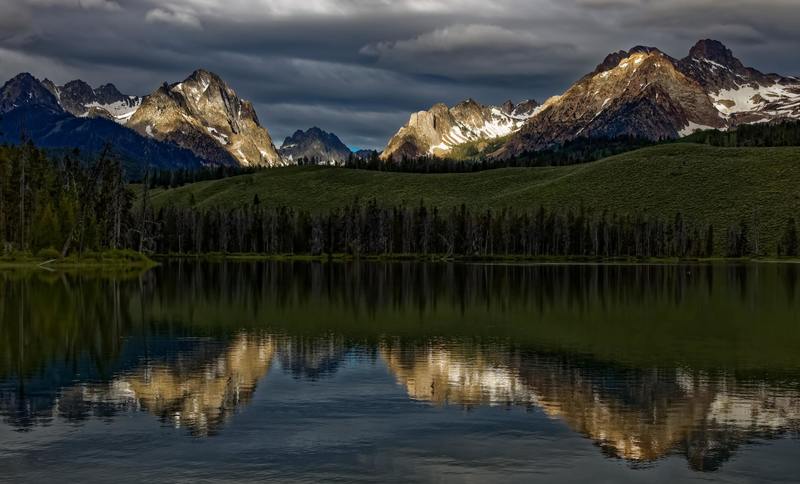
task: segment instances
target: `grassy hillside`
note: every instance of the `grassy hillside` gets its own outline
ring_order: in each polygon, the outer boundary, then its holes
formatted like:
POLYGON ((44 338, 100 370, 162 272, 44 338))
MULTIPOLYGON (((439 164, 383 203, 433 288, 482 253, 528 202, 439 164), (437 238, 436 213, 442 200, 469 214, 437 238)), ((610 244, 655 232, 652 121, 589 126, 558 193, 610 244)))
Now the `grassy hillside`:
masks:
POLYGON ((461 174, 423 174, 365 171, 323 167, 295 167, 270 170, 254 174, 189 185, 175 189, 153 192, 156 207, 171 204, 190 205, 193 199, 197 207, 232 206, 251 202, 256 194, 266 205, 287 205, 306 210, 322 210, 350 203, 357 197, 364 199, 376 198, 381 204, 417 203, 421 201, 444 208, 464 203, 472 207, 534 209, 541 205, 552 208, 585 207, 594 210, 606 209, 620 213, 644 212, 670 218, 680 210, 691 221, 715 224, 719 240, 723 239, 728 226, 743 219, 760 227, 761 241, 772 250, 789 217, 800 215, 800 148, 721 148, 690 144, 667 144, 635 151, 587 164, 561 167, 513 168, 461 174))

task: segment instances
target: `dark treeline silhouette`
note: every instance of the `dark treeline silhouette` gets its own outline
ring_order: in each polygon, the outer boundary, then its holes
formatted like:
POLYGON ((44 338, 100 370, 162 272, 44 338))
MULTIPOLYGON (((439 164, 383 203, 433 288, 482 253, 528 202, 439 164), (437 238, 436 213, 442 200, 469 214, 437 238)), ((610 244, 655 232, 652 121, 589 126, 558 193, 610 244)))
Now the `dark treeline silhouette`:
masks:
POLYGON ((81 160, 77 153, 54 159, 47 157, 45 152, 27 142, 17 146, 0 145, 0 254, 16 251, 37 251, 48 248, 62 255, 75 251, 88 251, 121 248, 129 244, 132 195, 125 185, 120 161, 106 148, 95 162, 87 163, 81 160))
MULTIPOLYGON (((213 209, 202 211, 190 208, 169 207, 145 213, 149 220, 136 224, 156 228, 157 232, 145 238, 152 243, 145 249, 160 253, 196 254, 216 252, 231 253, 288 254, 375 256, 412 254, 451 257, 485 257, 508 256, 543 257, 553 256, 604 257, 707 257, 717 254, 714 226, 690 223, 679 213, 669 221, 643 214, 621 215, 605 212, 534 210, 473 210, 464 206, 444 211, 422 204, 415 206, 380 207, 375 200, 321 213, 310 213, 286 207, 268 208, 255 201, 235 209, 213 209)), ((730 228, 726 255, 738 257, 754 254, 754 245, 745 224, 730 228)))
POLYGON ((567 142, 560 146, 545 150, 527 153, 508 159, 491 159, 484 155, 464 160, 432 157, 408 158, 386 161, 379 159, 377 152, 368 158, 358 157, 353 154, 343 166, 349 168, 399 172, 436 173, 473 172, 512 167, 534 167, 570 165, 595 161, 602 158, 656 144, 650 140, 628 136, 622 136, 608 139, 597 139, 581 138, 567 142))
POLYGON ((731 131, 708 130, 695 133, 681 140, 683 141, 700 143, 720 147, 767 147, 800 146, 800 121, 787 121, 779 123, 765 123, 742 125, 731 131))
POLYGON ((142 175, 140 179, 134 181, 134 183, 143 183, 146 178, 150 188, 176 188, 191 183, 212 180, 217 180, 235 176, 255 173, 267 169, 263 167, 239 166, 211 166, 202 168, 195 170, 188 169, 168 170, 153 170, 142 175))
MULTIPOLYGON (((198 169, 158 169, 143 173, 141 177, 133 181, 133 183, 143 183, 146 177, 149 188, 176 188, 192 183, 213 180, 218 180, 241 175, 253 174, 270 169, 269 167, 257 166, 208 166, 198 169)), ((330 164, 316 157, 302 157, 295 160, 297 166, 324 165, 330 164)))

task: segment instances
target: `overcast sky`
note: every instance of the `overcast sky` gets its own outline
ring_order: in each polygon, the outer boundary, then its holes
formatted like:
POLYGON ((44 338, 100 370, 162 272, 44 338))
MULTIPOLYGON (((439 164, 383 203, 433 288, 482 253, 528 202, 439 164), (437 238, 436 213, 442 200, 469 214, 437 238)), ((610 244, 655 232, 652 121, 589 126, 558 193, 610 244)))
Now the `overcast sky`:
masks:
POLYGON ((277 145, 295 129, 316 126, 337 133, 348 146, 381 148, 413 111, 424 109, 437 102, 452 104, 469 97, 487 103, 534 98, 540 101, 563 90, 614 51, 640 44, 656 46, 676 57, 684 57, 693 43, 702 37, 722 40, 749 66, 790 75, 800 75, 800 0, 257 0, 0 0, 0 74, 4 80, 24 70, 60 83, 79 77, 95 86, 109 81, 128 94, 147 94, 164 81, 177 82, 200 66, 218 73, 243 97, 254 102, 262 123, 270 130, 277 145))

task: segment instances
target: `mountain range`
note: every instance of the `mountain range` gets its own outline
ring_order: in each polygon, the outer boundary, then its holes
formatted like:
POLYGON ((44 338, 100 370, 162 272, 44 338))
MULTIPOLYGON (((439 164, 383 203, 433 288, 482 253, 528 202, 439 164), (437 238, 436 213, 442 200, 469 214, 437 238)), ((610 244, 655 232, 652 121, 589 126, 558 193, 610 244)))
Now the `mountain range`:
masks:
MULTIPOLYGON (((415 112, 388 142, 380 156, 386 163, 421 157, 448 158, 458 152, 457 147, 470 143, 489 159, 508 159, 560 146, 576 139, 605 139, 623 136, 652 140, 673 139, 705 128, 730 129, 745 124, 800 118, 800 78, 766 73, 745 66, 727 47, 715 40, 701 40, 680 60, 652 47, 638 47, 609 54, 594 70, 581 78, 562 94, 553 97, 540 104, 533 100, 492 106, 469 99, 451 107, 439 102, 426 111, 415 112)), ((277 150, 267 129, 260 122, 251 102, 242 99, 217 75, 201 68, 179 83, 164 83, 147 96, 124 95, 112 83, 93 88, 79 79, 60 86, 47 79, 41 81, 24 72, 0 87, 0 141, 18 142, 21 134, 41 146, 52 148, 79 148, 86 153, 98 152, 107 141, 130 165, 184 168, 211 165, 272 167, 308 161, 326 164, 342 164, 352 156, 370 158, 374 153, 354 154, 336 135, 315 127, 294 132, 277 150)))
MULTIPOLYGON (((154 165, 167 169, 202 167, 205 161, 189 150, 140 135, 124 126, 119 120, 113 121, 107 116, 101 115, 94 117, 88 116, 102 114, 98 109, 87 108, 84 116, 76 116, 63 107, 57 95, 51 90, 55 87, 50 83, 41 82, 29 74, 21 74, 5 83, 0 90, 0 142, 16 143, 25 138, 44 148, 78 148, 88 154, 99 153, 108 142, 112 142, 115 151, 124 161, 131 174, 141 173, 143 166, 154 165)), ((71 109, 78 108, 75 104, 67 102, 71 109)))
POLYGON ((118 154, 141 165, 153 165, 162 168, 189 168, 207 165, 248 166, 275 166, 284 164, 268 132, 260 123, 251 103, 241 99, 219 76, 204 70, 197 70, 182 82, 173 84, 165 83, 149 95, 142 97, 121 94, 111 83, 95 89, 79 79, 60 86, 46 79, 41 81, 26 73, 21 74, 6 82, 0 90, 0 140, 16 143, 23 135, 37 144, 49 148, 79 148, 90 153, 99 151, 106 142, 110 142, 118 154))
POLYGON ((698 129, 731 129, 741 124, 773 121, 786 118, 800 118, 800 78, 764 73, 744 66, 722 42, 703 39, 693 47, 686 58, 676 60, 656 48, 640 46, 610 54, 590 73, 581 78, 562 94, 552 97, 539 106, 529 101, 520 112, 494 107, 484 107, 468 100, 450 109, 443 105, 436 105, 428 111, 413 114, 407 124, 398 131, 382 154, 383 159, 413 158, 425 155, 443 157, 459 142, 509 136, 499 149, 486 154, 489 158, 506 159, 545 149, 553 148, 578 138, 611 138, 627 136, 652 140, 672 139, 689 134, 698 129), (504 129, 492 131, 497 114, 507 113, 522 122, 503 124, 504 129), (464 111, 471 113, 469 123, 461 121, 464 111))
POLYGON ((678 60, 653 47, 639 47, 611 54, 592 72, 582 78, 561 95, 549 99, 523 127, 491 157, 510 158, 524 153, 550 148, 577 138, 611 138, 619 136, 630 136, 652 140, 671 139, 690 134, 696 130, 709 128, 728 129, 747 123, 767 122, 787 118, 800 118, 800 78, 766 74, 745 66, 719 41, 704 40, 697 43, 685 58, 678 60))

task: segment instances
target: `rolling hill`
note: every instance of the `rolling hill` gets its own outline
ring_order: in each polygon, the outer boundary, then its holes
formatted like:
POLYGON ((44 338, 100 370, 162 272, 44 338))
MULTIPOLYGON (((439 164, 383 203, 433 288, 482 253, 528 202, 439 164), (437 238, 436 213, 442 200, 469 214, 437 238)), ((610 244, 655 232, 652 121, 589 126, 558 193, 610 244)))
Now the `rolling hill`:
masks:
POLYGON ((729 227, 745 219, 759 234, 760 242, 772 252, 790 217, 800 215, 800 148, 722 148, 686 143, 674 143, 646 148, 586 164, 558 167, 500 169, 474 173, 450 174, 395 173, 324 167, 286 167, 224 179, 197 183, 178 188, 152 191, 154 206, 195 204, 199 208, 232 207, 251 202, 256 194, 265 205, 284 205, 311 211, 342 207, 355 199, 368 200, 374 198, 382 205, 424 203, 445 209, 462 204, 477 208, 536 210, 540 205, 550 208, 567 209, 607 210, 621 214, 638 212, 670 218, 680 211, 689 221, 714 224, 721 244, 729 227))

